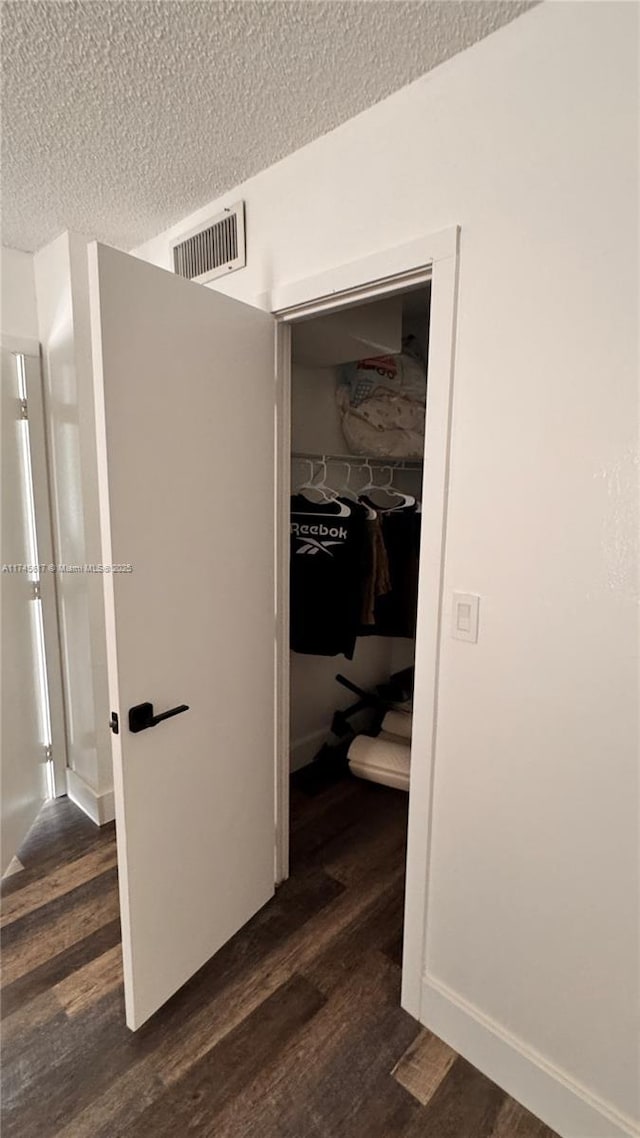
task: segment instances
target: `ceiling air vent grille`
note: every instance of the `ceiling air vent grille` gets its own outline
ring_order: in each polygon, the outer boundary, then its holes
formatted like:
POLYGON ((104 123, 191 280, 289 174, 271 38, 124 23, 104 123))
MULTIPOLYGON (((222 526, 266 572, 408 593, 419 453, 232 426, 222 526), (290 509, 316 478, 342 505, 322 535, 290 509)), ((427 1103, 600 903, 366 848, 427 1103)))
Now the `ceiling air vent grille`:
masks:
POLYGON ((174 273, 201 284, 246 266, 244 203, 240 202, 191 232, 172 245, 174 273))

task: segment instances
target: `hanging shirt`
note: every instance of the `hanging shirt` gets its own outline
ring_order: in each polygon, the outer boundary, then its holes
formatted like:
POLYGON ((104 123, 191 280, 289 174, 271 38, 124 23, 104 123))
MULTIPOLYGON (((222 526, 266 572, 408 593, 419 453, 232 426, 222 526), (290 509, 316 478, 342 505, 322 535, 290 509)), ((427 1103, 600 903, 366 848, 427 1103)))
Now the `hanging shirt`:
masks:
POLYGON ((302 495, 298 494, 291 497, 290 614, 291 649, 301 653, 331 656, 341 654, 352 658, 361 618, 364 579, 367 571, 368 541, 366 526, 366 510, 360 505, 340 499, 336 502, 312 502, 302 495), (348 514, 340 514, 340 505, 348 506, 348 514))
POLYGON ((368 538, 369 554, 363 589, 363 600, 361 612, 361 622, 363 626, 370 627, 375 625, 375 608, 378 598, 391 590, 391 583, 387 553, 383 535, 383 529, 381 520, 377 513, 372 517, 368 517, 366 521, 366 529, 368 538))
POLYGON ((414 638, 416 628, 421 515, 414 506, 384 511, 372 503, 378 512, 382 525, 382 533, 387 556, 390 588, 376 599, 374 624, 363 627, 360 634, 381 636, 414 638))

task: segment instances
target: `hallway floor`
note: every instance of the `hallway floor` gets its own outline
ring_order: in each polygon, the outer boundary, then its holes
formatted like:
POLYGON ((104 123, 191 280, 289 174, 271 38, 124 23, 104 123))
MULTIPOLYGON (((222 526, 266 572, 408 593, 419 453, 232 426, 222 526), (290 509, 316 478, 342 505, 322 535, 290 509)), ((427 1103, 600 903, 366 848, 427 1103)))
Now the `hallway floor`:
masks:
POLYGON ((124 1025, 114 827, 97 828, 65 797, 47 805, 19 855, 25 868, 3 882, 3 1138, 387 1138, 556 1138, 552 1132, 399 1008, 402 901, 407 798, 401 793, 350 779, 324 783, 300 774, 292 786, 292 875, 274 899, 144 1027, 133 1035, 124 1025))

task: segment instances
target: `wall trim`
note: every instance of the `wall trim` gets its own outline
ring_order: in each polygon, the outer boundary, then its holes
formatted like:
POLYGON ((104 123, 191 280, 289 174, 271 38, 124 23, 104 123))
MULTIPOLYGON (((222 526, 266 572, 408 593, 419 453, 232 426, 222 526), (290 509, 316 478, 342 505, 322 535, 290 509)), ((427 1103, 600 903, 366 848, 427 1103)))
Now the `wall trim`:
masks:
POLYGON ((269 295, 258 298, 258 305, 266 307, 277 316, 292 320, 305 318, 314 312, 327 311, 331 306, 331 300, 335 298, 336 306, 344 302, 340 294, 357 293, 350 298, 352 303, 407 288, 413 282, 413 273, 422 274, 425 266, 430 266, 456 257, 459 227, 453 226, 399 245, 380 250, 363 258, 333 267, 313 276, 274 288, 269 295))
POLYGON ((66 771, 66 779, 67 795, 96 825, 101 826, 115 819, 115 805, 113 788, 99 793, 93 788, 72 769, 68 767, 66 771))
POLYGON ((564 1138, 639 1138, 640 1127, 631 1117, 624 1115, 508 1031, 431 974, 425 974, 422 985, 421 1022, 518 1101, 564 1138))
POLYGON ((430 280, 432 287, 425 446, 430 455, 430 477, 423 488, 423 515, 431 518, 429 540, 421 542, 415 668, 415 689, 425 693, 414 709, 411 787, 410 791, 401 1006, 419 1020, 427 915, 427 895, 432 805, 432 773, 435 751, 440 633, 447 507, 459 244, 460 228, 455 226, 391 248, 276 289, 261 301, 276 315, 276 422, 277 452, 276 503, 276 733, 275 744, 276 816, 275 862, 277 883, 288 877, 288 792, 290 743, 288 706, 289 678, 288 621, 290 450, 290 326, 295 320, 349 306, 364 299, 373 300, 430 280))
POLYGON ((320 748, 327 740, 330 734, 329 730, 326 726, 305 735, 292 740, 290 745, 291 767, 292 772, 302 768, 310 763, 320 748))

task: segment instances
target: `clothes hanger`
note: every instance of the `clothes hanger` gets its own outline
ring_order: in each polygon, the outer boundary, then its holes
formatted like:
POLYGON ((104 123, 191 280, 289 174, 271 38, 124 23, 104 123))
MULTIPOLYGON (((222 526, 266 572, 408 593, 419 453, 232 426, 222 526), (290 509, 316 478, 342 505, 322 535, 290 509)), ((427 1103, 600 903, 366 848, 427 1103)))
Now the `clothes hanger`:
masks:
POLYGON ((389 512, 411 505, 415 505, 415 500, 410 496, 402 494, 394 489, 391 484, 393 479, 393 468, 383 466, 382 471, 387 470, 389 474, 388 482, 382 485, 375 483, 371 466, 367 463, 370 474, 370 481, 360 492, 361 496, 367 494, 371 502, 375 508, 389 512), (392 502, 379 502, 371 495, 383 493, 391 498, 392 502))
POLYGON ((309 469, 309 476, 306 482, 300 485, 297 492, 314 503, 318 501, 305 492, 321 493, 320 501, 327 501, 326 497, 314 480, 317 476, 315 469, 316 464, 314 460, 310 459, 303 459, 308 463, 309 469))
POLYGON ((352 472, 351 462, 345 461, 340 465, 343 465, 346 473, 342 486, 339 487, 339 492, 342 496, 347 498, 365 509, 368 520, 375 520, 377 516, 375 510, 366 503, 360 501, 360 492, 356 492, 351 488, 350 479, 352 472))
POLYGON ((363 461, 362 465, 370 480, 360 489, 359 494, 361 495, 367 492, 371 489, 375 488, 375 484, 373 478, 373 470, 369 461, 363 461))
POLYGON ((368 474, 369 480, 358 492, 359 499, 361 503, 368 512, 368 517, 372 520, 377 517, 377 512, 370 501, 365 500, 364 495, 377 488, 374 480, 373 469, 369 461, 364 461, 362 465, 365 470, 368 474))
POLYGON ((327 473, 327 462, 325 456, 316 460, 308 460, 311 470, 310 476, 305 484, 299 487, 298 493, 314 504, 326 503, 338 506, 339 508, 324 516, 333 517, 346 517, 351 515, 351 509, 347 503, 339 500, 336 493, 326 485, 327 473), (322 475, 320 483, 313 480, 318 476, 313 472, 317 463, 322 469, 322 475), (311 492, 320 494, 320 500, 311 497, 311 492))
POLYGON ((382 469, 388 471, 389 478, 387 483, 378 488, 399 500, 397 505, 392 507, 388 512, 394 512, 408 507, 417 505, 415 497, 398 490, 393 485, 394 469, 390 466, 382 469))
POLYGON ((351 464, 347 461, 346 461, 335 464, 343 467, 345 471, 345 476, 340 484, 337 488, 337 493, 344 497, 345 497, 354 502, 358 502, 357 494, 352 490, 349 482, 351 471, 351 464))
POLYGON ((349 506, 339 498, 338 492, 327 485, 328 469, 327 456, 322 456, 321 462, 323 470, 322 481, 317 485, 317 489, 325 493, 327 501, 340 506, 336 516, 348 516, 352 513, 349 506))

